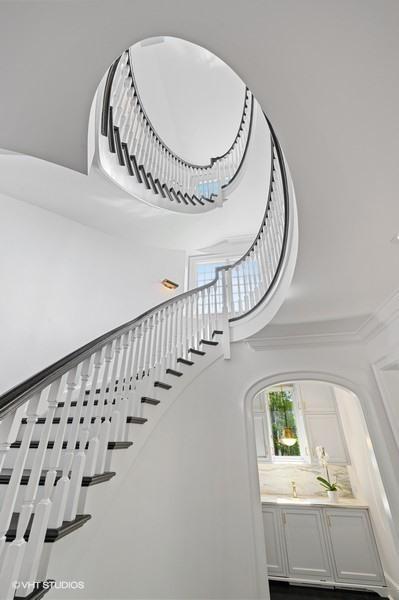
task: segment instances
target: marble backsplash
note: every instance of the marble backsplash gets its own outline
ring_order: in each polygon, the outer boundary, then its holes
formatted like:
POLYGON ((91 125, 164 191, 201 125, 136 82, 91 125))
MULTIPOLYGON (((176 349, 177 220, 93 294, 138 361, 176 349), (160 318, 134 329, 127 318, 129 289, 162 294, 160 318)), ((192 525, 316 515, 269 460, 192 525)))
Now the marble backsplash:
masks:
MULTIPOLYGON (((292 487, 291 482, 295 480, 298 496, 326 496, 326 493, 319 483, 315 478, 319 475, 326 476, 318 465, 298 464, 280 464, 258 463, 259 477, 261 492, 263 494, 271 494, 292 495, 292 487)), ((335 465, 329 464, 330 477, 334 481, 337 476, 337 483, 340 488, 339 495, 343 497, 351 498, 353 495, 347 467, 340 465, 335 465)))

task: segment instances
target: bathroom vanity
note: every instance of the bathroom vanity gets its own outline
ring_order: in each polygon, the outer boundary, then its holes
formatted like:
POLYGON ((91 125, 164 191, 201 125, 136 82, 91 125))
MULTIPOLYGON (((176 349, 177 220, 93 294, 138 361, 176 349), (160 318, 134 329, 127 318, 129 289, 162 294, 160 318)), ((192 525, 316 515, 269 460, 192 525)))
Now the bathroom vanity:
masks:
POLYGON ((354 588, 372 590, 384 597, 388 596, 384 575, 376 544, 368 507, 353 499, 341 499, 337 504, 333 504, 322 498, 297 498, 271 496, 261 496, 269 578, 304 584, 354 588))

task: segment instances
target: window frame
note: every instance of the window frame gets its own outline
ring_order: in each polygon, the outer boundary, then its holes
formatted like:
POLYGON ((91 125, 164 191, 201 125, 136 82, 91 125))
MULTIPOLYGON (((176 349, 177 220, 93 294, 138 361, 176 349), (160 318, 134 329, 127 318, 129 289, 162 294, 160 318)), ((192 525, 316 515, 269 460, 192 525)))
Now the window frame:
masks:
POLYGON ((197 266, 202 265, 213 264, 217 263, 223 266, 234 264, 240 257, 237 255, 233 255, 225 253, 217 254, 213 253, 211 254, 204 254, 190 255, 188 256, 186 273, 185 290, 187 291, 197 287, 197 266))
POLYGON ((269 386, 257 393, 262 395, 262 413, 258 410, 253 409, 253 415, 263 414, 264 418, 265 438, 268 444, 268 456, 265 458, 257 456, 258 462, 266 462, 276 464, 310 464, 311 462, 305 424, 300 399, 300 392, 296 384, 291 382, 286 382, 281 384, 269 386), (275 454, 274 444, 272 430, 272 422, 269 401, 269 392, 281 389, 281 386, 292 386, 292 391, 293 411, 295 418, 298 437, 298 442, 300 450, 300 455, 296 456, 279 456, 275 454))

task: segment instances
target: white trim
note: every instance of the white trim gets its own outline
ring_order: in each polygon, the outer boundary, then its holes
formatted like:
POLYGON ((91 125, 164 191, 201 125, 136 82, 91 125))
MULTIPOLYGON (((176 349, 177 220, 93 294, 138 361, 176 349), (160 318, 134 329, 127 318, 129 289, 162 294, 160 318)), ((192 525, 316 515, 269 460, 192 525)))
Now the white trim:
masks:
MULTIPOLYGON (((353 345, 366 344, 370 342, 399 319, 399 289, 397 289, 377 307, 372 314, 364 317, 364 321, 357 327, 351 328, 348 319, 332 321, 327 320, 318 322, 309 322, 308 327, 314 329, 320 329, 311 333, 306 332, 282 335, 265 335, 248 340, 248 345, 255 351, 274 348, 308 346, 337 345, 353 345), (336 323, 338 330, 334 331, 328 330, 332 323, 336 323), (340 323, 343 329, 339 329, 340 323)), ((272 331, 276 332, 279 326, 274 324, 272 331)), ((282 332, 289 326, 281 324, 282 332)), ((299 327, 296 323, 291 325, 293 329, 299 327)))
POLYGON ((390 591, 388 587, 384 586, 376 586, 365 584, 358 584, 354 583, 352 584, 336 582, 332 578, 325 582, 318 580, 299 578, 291 578, 274 576, 270 576, 269 579, 275 581, 280 581, 295 585, 299 585, 305 587, 315 587, 331 589, 338 588, 336 589, 355 590, 359 591, 361 590, 375 592, 384 598, 391 598, 396 600, 396 597, 390 595, 390 591))
MULTIPOLYGON (((248 389, 244 397, 244 410, 246 417, 247 429, 246 427, 247 438, 246 443, 249 468, 251 503, 254 515, 253 519, 255 524, 259 527, 259 518, 261 518, 261 507, 259 493, 259 485, 257 465, 252 463, 256 461, 256 451, 253 427, 249 425, 248 420, 252 421, 252 400, 256 394, 266 387, 289 381, 320 381, 341 387, 356 395, 360 403, 373 446, 379 452, 376 457, 381 479, 388 501, 391 506, 391 513, 397 511, 392 511, 394 500, 399 497, 399 488, 389 452, 389 446, 385 443, 385 439, 381 430, 380 423, 376 416, 378 409, 384 410, 383 405, 378 406, 378 397, 371 399, 367 391, 356 383, 344 377, 330 372, 318 371, 292 371, 282 372, 258 379, 248 389)), ((258 568, 259 572, 259 563, 265 555, 264 540, 259 540, 259 532, 254 531, 254 536, 258 568)), ((392 515, 391 522, 393 536, 396 543, 399 538, 399 528, 394 515, 392 515)), ((394 594, 389 596, 394 600, 399 600, 394 594)))

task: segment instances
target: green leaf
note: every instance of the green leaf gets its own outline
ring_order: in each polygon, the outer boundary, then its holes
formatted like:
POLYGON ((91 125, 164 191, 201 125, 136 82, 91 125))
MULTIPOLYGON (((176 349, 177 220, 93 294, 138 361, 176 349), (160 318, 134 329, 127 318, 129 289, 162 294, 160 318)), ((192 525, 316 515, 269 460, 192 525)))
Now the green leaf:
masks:
POLYGON ((322 476, 318 476, 317 479, 321 484, 324 487, 328 490, 331 491, 336 491, 336 485, 329 482, 324 478, 322 476))

